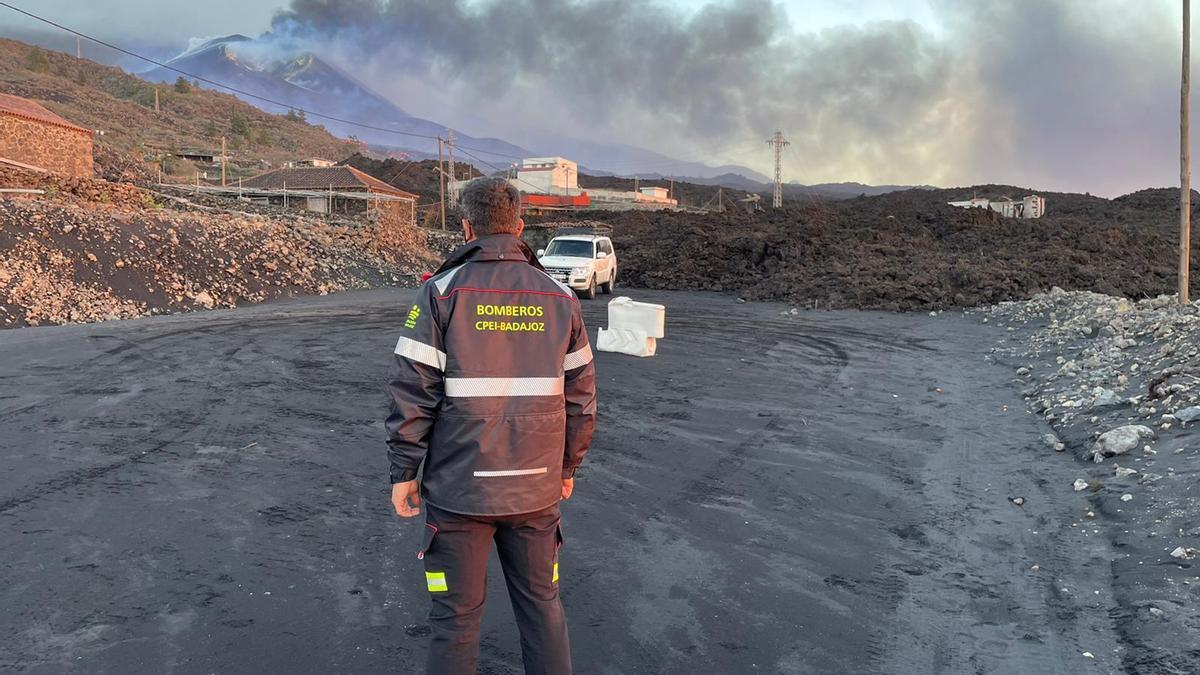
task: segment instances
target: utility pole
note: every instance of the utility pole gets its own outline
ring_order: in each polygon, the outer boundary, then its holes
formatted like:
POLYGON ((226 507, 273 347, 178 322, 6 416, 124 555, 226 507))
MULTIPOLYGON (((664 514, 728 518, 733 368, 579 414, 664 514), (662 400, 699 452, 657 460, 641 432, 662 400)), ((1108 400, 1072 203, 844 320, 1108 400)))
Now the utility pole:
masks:
POLYGON ((222 187, 226 187, 226 166, 227 162, 226 155, 226 138, 223 134, 221 138, 221 183, 222 187))
POLYGON ((438 139, 438 163, 439 185, 439 195, 440 211, 441 229, 446 231, 445 210, 445 174, 443 168, 443 148, 442 150, 443 139, 439 134, 438 139))
POLYGON ((450 197, 452 201, 457 201, 457 191, 453 183, 457 180, 455 162, 453 151, 454 145, 454 133, 452 129, 447 129, 447 137, 446 142, 448 158, 448 170, 450 183, 449 188, 450 197))
POLYGON ((723 199, 723 188, 719 188, 718 197, 718 212, 724 212, 723 199))
POLYGON ((77 59, 82 59, 81 52, 81 38, 78 36, 76 36, 76 55, 77 59))
POLYGON ((154 89, 155 97, 155 111, 156 113, 160 112, 159 97, 159 91, 157 85, 154 89))
POLYGON ((1190 210, 1191 205, 1189 117, 1190 111, 1189 101, 1190 87, 1190 0, 1183 0, 1182 62, 1180 116, 1180 158, 1181 164, 1179 278, 1179 301, 1182 306, 1190 303, 1190 210))
POLYGON ((783 148, 791 144, 784 137, 781 131, 777 131, 772 138, 766 141, 768 145, 772 145, 774 149, 775 166, 773 198, 772 204, 773 208, 780 208, 782 205, 782 181, 781 160, 783 148))

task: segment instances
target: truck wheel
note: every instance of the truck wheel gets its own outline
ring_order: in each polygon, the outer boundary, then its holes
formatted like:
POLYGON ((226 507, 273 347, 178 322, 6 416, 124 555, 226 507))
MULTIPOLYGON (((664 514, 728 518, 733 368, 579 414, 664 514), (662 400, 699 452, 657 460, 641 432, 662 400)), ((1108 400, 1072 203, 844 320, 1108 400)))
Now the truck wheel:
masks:
POLYGON ((613 292, 614 287, 615 289, 617 274, 615 268, 611 274, 609 280, 605 284, 601 285, 601 292, 610 296, 613 292))
POLYGON ((593 275, 590 280, 588 288, 583 291, 577 291, 578 295, 582 298, 591 300, 596 298, 597 292, 597 286, 595 276, 593 275))

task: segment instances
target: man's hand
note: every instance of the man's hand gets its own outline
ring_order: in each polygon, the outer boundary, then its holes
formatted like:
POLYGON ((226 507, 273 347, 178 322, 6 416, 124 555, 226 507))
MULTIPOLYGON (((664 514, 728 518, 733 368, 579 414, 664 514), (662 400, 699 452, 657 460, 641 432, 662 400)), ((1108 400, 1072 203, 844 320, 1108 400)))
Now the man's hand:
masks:
POLYGON ((392 484, 392 503, 397 514, 402 517, 409 518, 420 515, 420 507, 421 501, 417 480, 396 483, 392 484))
POLYGON ((562 485, 561 500, 568 500, 572 496, 574 487, 574 478, 566 478, 562 480, 562 485))

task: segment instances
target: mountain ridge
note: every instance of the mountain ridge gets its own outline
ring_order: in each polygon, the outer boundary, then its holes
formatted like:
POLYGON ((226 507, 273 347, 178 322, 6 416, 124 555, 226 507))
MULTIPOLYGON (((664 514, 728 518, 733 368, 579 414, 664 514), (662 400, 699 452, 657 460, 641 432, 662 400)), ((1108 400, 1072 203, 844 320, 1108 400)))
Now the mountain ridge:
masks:
MULTIPOLYGON (((234 95, 269 112, 284 113, 290 108, 300 108, 348 120, 361 121, 374 129, 322 118, 322 124, 334 133, 368 142, 386 150, 413 151, 434 156, 438 144, 431 137, 444 133, 448 125, 411 115, 399 105, 316 53, 281 50, 266 40, 235 34, 209 39, 189 47, 167 62, 167 66, 274 100, 274 104, 241 94, 234 95)), ((701 162, 679 160, 655 151, 625 144, 602 143, 546 132, 517 143, 491 136, 472 135, 455 129, 456 139, 466 152, 485 156, 464 159, 493 167, 509 165, 515 159, 547 155, 568 157, 593 171, 634 176, 636 172, 621 167, 679 167, 670 173, 706 177, 734 171, 751 179, 766 180, 766 176, 747 167, 735 165, 712 166, 701 162)), ((179 74, 167 68, 153 67, 137 75, 154 81, 172 82, 179 74)))

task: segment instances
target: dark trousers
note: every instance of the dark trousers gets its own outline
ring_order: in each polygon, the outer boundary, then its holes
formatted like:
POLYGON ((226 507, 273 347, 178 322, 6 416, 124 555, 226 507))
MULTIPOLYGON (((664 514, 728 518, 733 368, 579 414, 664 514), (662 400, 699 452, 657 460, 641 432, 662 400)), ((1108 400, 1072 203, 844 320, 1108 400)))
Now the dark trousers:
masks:
POLYGON ((468 516, 441 510, 426 503, 426 533, 423 554, 427 585, 433 601, 430 616, 432 635, 426 673, 433 675, 473 675, 476 671, 480 638, 480 625, 485 603, 487 567, 493 541, 497 549, 520 635, 525 672, 530 675, 568 675, 571 671, 567 626, 558 591, 558 550, 561 540, 559 505, 537 512, 512 516, 468 516))

